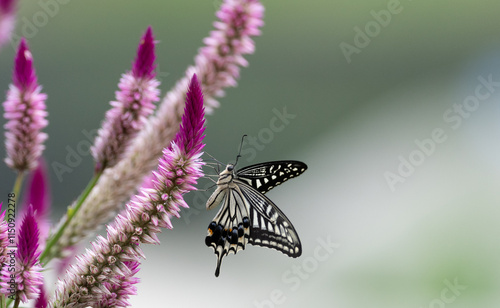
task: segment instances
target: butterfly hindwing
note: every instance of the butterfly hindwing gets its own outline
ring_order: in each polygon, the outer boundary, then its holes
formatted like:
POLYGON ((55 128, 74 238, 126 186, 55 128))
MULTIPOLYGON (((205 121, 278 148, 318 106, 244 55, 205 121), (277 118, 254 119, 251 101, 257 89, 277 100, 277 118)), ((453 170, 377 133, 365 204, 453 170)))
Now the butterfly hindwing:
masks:
POLYGON ((243 195, 239 189, 226 188, 220 193, 224 193, 224 198, 222 201, 222 205, 213 221, 209 225, 208 230, 208 234, 205 240, 207 246, 212 247, 217 257, 217 265, 215 275, 218 276, 219 274, 222 258, 232 252, 236 254, 240 250, 244 249, 250 236, 250 229, 249 206, 243 195))
POLYGON ((249 243, 253 245, 257 245, 275 249, 291 257, 297 257, 301 255, 302 251, 301 243, 297 233, 291 222, 281 210, 267 197, 245 183, 238 183, 241 191, 250 204, 250 218, 251 222, 249 243))
POLYGON ((245 167, 236 172, 236 178, 240 179, 260 192, 265 193, 289 179, 300 175, 307 169, 307 165, 299 161, 275 161, 269 162, 261 163, 245 167))

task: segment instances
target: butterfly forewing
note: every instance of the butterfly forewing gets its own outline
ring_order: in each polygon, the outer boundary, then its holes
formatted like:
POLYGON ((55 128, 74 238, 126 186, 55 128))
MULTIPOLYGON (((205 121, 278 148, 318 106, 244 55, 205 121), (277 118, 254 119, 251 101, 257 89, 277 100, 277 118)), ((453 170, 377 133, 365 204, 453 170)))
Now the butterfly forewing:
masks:
POLYGON ((267 162, 244 167, 236 172, 236 177, 259 191, 259 192, 264 193, 281 184, 289 179, 300 175, 307 169, 307 165, 299 161, 275 161, 271 162, 267 162))

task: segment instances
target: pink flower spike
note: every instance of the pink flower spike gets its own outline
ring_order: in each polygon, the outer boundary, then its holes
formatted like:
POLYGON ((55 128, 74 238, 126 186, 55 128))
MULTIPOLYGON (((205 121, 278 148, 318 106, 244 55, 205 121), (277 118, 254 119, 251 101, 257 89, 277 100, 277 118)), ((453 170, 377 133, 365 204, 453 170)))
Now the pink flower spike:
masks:
POLYGON ((37 87, 37 79, 33 65, 33 58, 31 53, 29 50, 25 39, 23 38, 20 43, 15 61, 15 67, 13 77, 13 82, 16 87, 23 89, 32 89, 37 87))
POLYGON ((247 66, 248 62, 244 59, 243 55, 253 53, 255 48, 254 43, 251 37, 260 35, 260 28, 263 24, 264 8, 260 1, 254 0, 224 0, 219 10, 216 14, 219 20, 213 23, 215 30, 211 31, 209 36, 204 39, 205 46, 201 48, 199 53, 195 59, 196 66, 194 68, 198 75, 202 84, 205 95, 209 98, 205 103, 208 113, 218 106, 218 102, 212 97, 220 97, 224 95, 224 88, 236 86, 240 70, 239 66, 247 66))
POLYGON ((17 254, 20 262, 27 266, 31 266, 35 264, 39 254, 38 250, 39 232, 38 226, 36 222, 34 211, 31 205, 23 219, 20 229, 18 240, 18 249, 17 254))
POLYGON ((40 290, 40 295, 36 301, 34 307, 37 308, 47 308, 48 306, 48 300, 47 295, 43 287, 41 287, 40 290))
POLYGON ((16 0, 0 0, 0 49, 10 38, 15 25, 15 8, 16 0))
POLYGON ((116 101, 109 102, 113 108, 106 113, 106 117, 99 132, 91 151, 96 162, 96 172, 112 167, 119 162, 131 142, 136 135, 143 127, 147 119, 153 112, 155 108, 153 102, 159 101, 159 82, 155 79, 154 64, 155 57, 154 48, 154 38, 150 26, 142 38, 137 51, 137 56, 132 66, 132 71, 123 74, 118 86, 120 90, 115 93, 116 97, 116 101))
POLYGON ((31 172, 27 182, 25 199, 23 202, 21 210, 20 217, 24 217, 30 205, 33 207, 33 210, 36 214, 35 220, 36 219, 40 232, 40 239, 44 243, 49 234, 50 223, 49 222, 49 214, 51 201, 49 179, 47 166, 45 160, 41 158, 36 169, 31 172))
POLYGON ((24 304, 29 300, 37 298, 40 292, 40 288, 43 284, 43 277, 41 273, 42 269, 39 263, 39 259, 40 252, 38 251, 39 231, 34 215, 33 208, 30 206, 22 221, 18 238, 17 245, 18 249, 15 255, 16 260, 16 264, 14 273, 10 272, 8 267, 2 267, 2 273, 1 292, 5 294, 9 291, 10 285, 7 278, 14 274, 16 283, 16 296, 20 298, 24 304))
POLYGON ((16 0, 0 0, 0 10, 3 12, 10 12, 14 11, 15 5, 16 0))
POLYGON ((32 171, 27 181, 27 197, 23 204, 23 208, 24 212, 31 204, 35 213, 36 211, 36 218, 44 217, 45 219, 49 212, 51 201, 49 180, 49 176, 46 162, 42 157, 39 161, 37 168, 32 171))
POLYGON ((51 307, 72 307, 77 305, 83 307, 108 307, 112 306, 127 307, 129 295, 135 294, 134 284, 138 281, 133 277, 138 271, 137 266, 144 254, 141 248, 142 244, 159 244, 157 233, 161 232, 161 228, 172 228, 170 216, 179 216, 179 207, 186 207, 183 195, 194 188, 189 183, 194 184, 203 174, 201 168, 203 164, 200 157, 203 148, 204 116, 203 98, 197 78, 193 76, 189 85, 184 112, 179 132, 170 146, 164 149, 163 156, 159 161, 156 172, 146 179, 138 194, 131 199, 126 208, 107 228, 107 237, 98 237, 86 254, 77 258, 78 264, 68 269, 68 275, 64 280, 60 281, 51 307))
POLYGON ((44 149, 43 143, 47 138, 47 134, 40 131, 48 125, 45 101, 47 98, 46 94, 40 93, 42 87, 38 85, 33 63, 33 57, 23 37, 20 43, 16 57, 13 75, 13 84, 11 84, 7 93, 7 100, 3 103, 4 111, 4 116, 7 120, 5 127, 6 146, 7 158, 4 160, 9 167, 20 172, 36 168, 38 159, 44 149))
POLYGON ((203 145, 200 141, 204 138, 203 131, 204 133, 204 124, 205 122, 204 117, 203 96, 199 82, 195 73, 190 82, 187 94, 186 95, 186 102, 184 114, 182 118, 181 128, 177 134, 174 143, 178 144, 179 147, 183 147, 187 154, 191 154, 195 152, 200 152, 203 145))
POLYGON ((132 72, 134 76, 139 79, 142 78, 154 78, 156 74, 155 71, 156 65, 154 65, 155 57, 154 46, 155 44, 151 26, 149 26, 146 32, 142 38, 139 46, 137 52, 137 56, 133 65, 132 72))

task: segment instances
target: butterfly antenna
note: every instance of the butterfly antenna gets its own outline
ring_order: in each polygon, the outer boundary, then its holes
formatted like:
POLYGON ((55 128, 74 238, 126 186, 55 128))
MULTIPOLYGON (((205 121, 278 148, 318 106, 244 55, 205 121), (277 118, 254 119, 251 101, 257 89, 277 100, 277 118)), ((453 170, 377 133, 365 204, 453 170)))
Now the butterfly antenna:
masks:
POLYGON ((210 167, 217 173, 213 175, 208 175, 208 174, 204 176, 219 177, 219 173, 218 169, 219 171, 219 167, 218 164, 216 169, 214 166, 208 166, 210 167))
POLYGON ((215 167, 219 167, 219 164, 215 162, 207 162, 201 167, 208 167, 213 169, 216 170, 215 167))
MULTIPOLYGON (((207 152, 205 151, 204 153, 206 154, 217 163, 217 169, 216 171, 218 175, 220 173, 220 169, 219 169, 221 165, 225 165, 223 163, 219 161, 214 157, 207 152)), ((214 169, 215 171, 215 168, 214 169)))
POLYGON ((223 165, 223 163, 219 161, 213 156, 207 152, 205 151, 204 153, 206 154, 213 160, 221 165, 223 165))
POLYGON ((236 166, 238 161, 241 156, 242 147, 244 140, 245 136, 246 138, 247 136, 245 133, 242 137, 240 144, 240 146, 237 157, 236 156, 236 161, 234 165, 235 166, 236 166))

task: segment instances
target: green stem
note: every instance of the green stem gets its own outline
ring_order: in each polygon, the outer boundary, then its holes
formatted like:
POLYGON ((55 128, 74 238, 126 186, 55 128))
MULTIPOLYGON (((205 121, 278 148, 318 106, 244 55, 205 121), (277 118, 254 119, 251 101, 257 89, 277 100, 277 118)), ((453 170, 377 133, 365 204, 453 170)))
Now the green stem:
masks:
POLYGON ((74 205, 68 208, 66 218, 63 224, 61 224, 59 228, 55 234, 48 239, 46 246, 44 250, 40 256, 40 262, 45 265, 54 257, 50 254, 51 248, 56 244, 63 234, 64 231, 78 211, 98 181, 103 172, 98 172, 100 173, 96 173, 87 186, 74 205))
POLYGON ((22 185, 22 184, 24 177, 24 172, 20 171, 17 176, 16 179, 13 189, 13 193, 15 194, 15 197, 14 197, 17 201, 22 185))
MULTIPOLYGON (((6 306, 2 306, 2 308, 10 307, 12 303, 15 300, 10 299, 12 298, 7 298, 6 302, 6 306)), ((19 304, 17 295, 16 298, 17 306, 15 306, 16 308, 19 304)))

